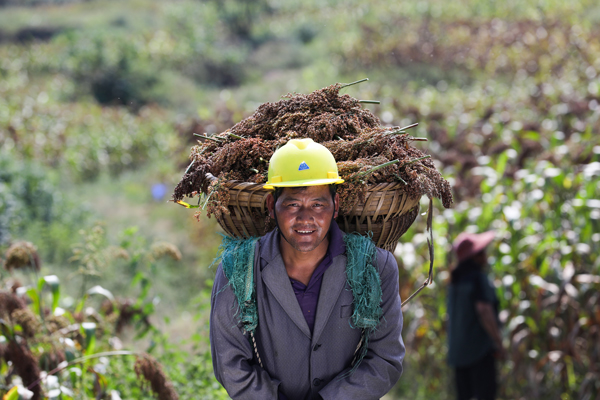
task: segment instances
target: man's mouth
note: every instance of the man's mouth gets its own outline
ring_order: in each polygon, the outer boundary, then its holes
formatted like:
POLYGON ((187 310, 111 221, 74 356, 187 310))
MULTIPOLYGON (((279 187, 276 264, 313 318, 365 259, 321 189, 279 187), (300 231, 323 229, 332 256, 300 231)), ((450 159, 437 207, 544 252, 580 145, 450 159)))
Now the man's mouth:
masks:
POLYGON ((299 234, 305 235, 306 234, 311 234, 315 232, 316 232, 316 230, 304 229, 294 229, 294 233, 295 232, 299 234))

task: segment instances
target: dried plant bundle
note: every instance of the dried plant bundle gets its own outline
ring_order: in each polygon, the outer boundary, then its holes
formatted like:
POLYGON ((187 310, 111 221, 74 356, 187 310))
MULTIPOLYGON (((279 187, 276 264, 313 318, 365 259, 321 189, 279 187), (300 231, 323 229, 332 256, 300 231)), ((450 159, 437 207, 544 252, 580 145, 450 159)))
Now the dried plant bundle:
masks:
POLYGON ((149 383, 151 389, 155 394, 159 400, 178 400, 178 396, 174 389, 172 384, 168 378, 167 378, 158 362, 148 354, 144 354, 144 355, 137 357, 134 367, 135 372, 139 379, 142 379, 149 383))
POLYGON ((40 259, 36 248, 32 243, 24 241, 19 241, 10 246, 5 255, 4 268, 9 271, 13 269, 20 269, 30 267, 36 270, 40 270, 40 259))
MULTIPOLYGON (((39 382, 40 372, 38 361, 30 351, 25 341, 18 343, 12 339, 6 346, 4 357, 6 361, 11 361, 16 374, 21 377, 24 386, 27 387, 33 383, 39 382)), ((36 385, 30 389, 34 394, 31 400, 39 400, 42 396, 40 385, 36 385)))
MULTIPOLYGON (((416 124, 404 128, 381 126, 379 119, 368 110, 362 108, 361 101, 338 92, 345 86, 339 83, 307 94, 289 94, 278 102, 262 104, 253 114, 224 132, 211 136, 202 135, 198 145, 192 148, 190 156, 191 163, 173 193, 173 201, 180 202, 185 197, 200 197, 197 205, 179 203, 190 208, 199 208, 198 217, 205 208, 208 216, 214 215, 220 220, 229 213, 230 192, 225 183, 233 181, 261 184, 267 181, 268 162, 275 150, 294 138, 310 138, 328 148, 336 159, 340 176, 346 181, 338 187, 341 215, 355 209, 356 205, 364 201, 369 185, 387 183, 402 185, 402 191, 412 199, 419 199, 424 195, 441 199, 444 207, 449 208, 453 201, 449 183, 443 178, 428 155, 412 145, 412 141, 423 141, 427 139, 410 137, 405 131, 416 124)), ((265 213, 259 213, 251 218, 269 219, 265 213)))
POLYGON ((11 314, 11 320, 16 324, 20 325, 23 331, 23 336, 27 338, 31 338, 35 336, 40 331, 41 327, 41 323, 36 315, 28 308, 24 308, 20 309, 15 309, 11 314))
POLYGON ((9 320, 14 311, 24 309, 26 308, 26 302, 20 297, 16 293, 10 292, 0 291, 0 318, 7 320, 9 320))
POLYGON ((147 314, 144 311, 142 307, 136 304, 134 300, 130 299, 120 299, 112 300, 106 299, 101 306, 101 311, 107 318, 107 320, 113 322, 115 325, 115 333, 121 333, 124 328, 132 324, 137 317, 146 329, 151 327, 151 324, 147 314))

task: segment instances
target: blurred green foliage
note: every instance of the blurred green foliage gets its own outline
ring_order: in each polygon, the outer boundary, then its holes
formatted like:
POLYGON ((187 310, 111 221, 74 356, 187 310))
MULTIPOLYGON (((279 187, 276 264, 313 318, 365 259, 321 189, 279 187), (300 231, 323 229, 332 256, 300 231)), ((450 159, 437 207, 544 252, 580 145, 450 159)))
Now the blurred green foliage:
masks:
MULTIPOLYGON (((503 172, 512 161, 506 152, 479 169, 487 177, 481 183, 482 201, 477 206, 465 201, 435 218, 434 231, 437 237, 436 250, 439 271, 431 294, 424 295, 405 312, 407 327, 405 338, 409 346, 417 352, 408 356, 407 373, 410 378, 402 381, 398 387, 398 393, 417 393, 425 383, 412 375, 425 376, 427 381, 452 393, 448 370, 443 366, 445 351, 445 298, 449 275, 447 267, 452 264, 448 241, 463 231, 481 232, 492 229, 497 231, 497 241, 489 253, 491 266, 490 270, 500 298, 505 345, 509 352, 509 358, 500 371, 502 398, 554 398, 559 393, 566 393, 571 399, 597 395, 599 388, 592 366, 598 364, 596 335, 598 330, 598 286, 600 282, 600 204, 596 200, 599 196, 600 164, 596 163, 583 167, 559 169, 544 160, 518 171, 515 178, 503 176, 503 172)), ((424 271, 417 277, 415 273, 426 261, 422 234, 416 234, 409 243, 402 245, 398 252, 401 259, 407 255, 411 262, 404 264, 406 284, 404 292, 425 278, 424 271), (416 253, 413 244, 416 240, 419 244, 416 253)), ((419 398, 426 398, 431 395, 425 390, 419 398)), ((439 398, 453 398, 440 394, 439 398)))
MULTIPOLYGON (((147 353, 160 357, 165 365, 159 367, 167 381, 171 380, 178 392, 191 398, 211 399, 226 398, 224 391, 215 381, 210 363, 205 362, 210 359, 206 325, 184 342, 171 344, 168 337, 149 321, 160 298, 152 294, 153 278, 152 268, 163 256, 179 260, 179 250, 170 243, 158 243, 142 248, 132 246, 138 237, 133 229, 125 233, 129 240, 122 241, 122 248, 106 244, 104 230, 98 225, 88 231, 82 231, 82 242, 73 246, 74 260, 79 266, 78 273, 85 278, 103 275, 114 261, 119 258, 138 264, 136 276, 128 285, 134 299, 117 296, 105 288, 84 278, 80 295, 75 298, 61 294, 61 280, 55 275, 40 277, 30 265, 17 264, 9 271, 4 271, 2 283, 12 289, 0 291, 1 304, 0 311, 3 339, 0 345, 1 354, 0 369, 5 375, 13 368, 22 376, 17 380, 8 379, 0 390, 5 391, 14 385, 27 388, 43 398, 79 399, 84 398, 146 398, 158 390, 152 378, 138 376, 133 367, 147 353), (123 350, 123 340, 132 333, 137 343, 135 350, 123 350), (23 298, 29 302, 19 301, 20 293, 26 293, 23 298)), ((198 315, 206 315, 210 308, 210 288, 198 292, 191 303, 199 311, 198 315)))
POLYGON ((73 243, 71 232, 76 231, 90 219, 90 212, 88 208, 63 196, 57 182, 57 175, 48 170, 34 160, 17 159, 10 153, 0 150, 0 247, 4 247, 20 237, 26 237, 35 242, 44 254, 47 261, 52 262, 60 262, 70 257, 70 247, 73 243))
POLYGON ((61 101, 77 87, 60 75, 38 84, 30 82, 28 72, 20 70, 20 62, 26 62, 13 53, 9 45, 7 57, 0 68, 0 74, 7 75, 3 85, 3 95, 0 99, 0 124, 2 128, 2 144, 4 150, 35 161, 69 175, 74 180, 91 180, 103 172, 117 174, 125 170, 139 167, 150 158, 163 158, 177 150, 177 135, 161 109, 147 106, 134 115, 124 108, 104 108, 91 102, 65 103, 61 101))
POLYGON ((109 33, 93 34, 88 36, 71 32, 65 35, 67 55, 63 62, 63 67, 76 83, 77 87, 86 88, 100 105, 125 105, 134 108, 138 108, 152 100, 151 93, 157 82, 157 76, 158 68, 153 68, 147 53, 142 52, 142 45, 126 40, 118 31, 109 33))
MULTIPOLYGON (((194 142, 192 133, 221 132, 254 111, 261 102, 274 101, 287 92, 307 92, 335 82, 349 82, 368 76, 370 81, 346 90, 356 98, 382 100, 380 105, 369 106, 385 125, 419 124, 412 134, 430 139, 424 146, 454 187, 456 207, 441 211, 434 219, 436 270, 434 285, 406 306, 404 337, 408 347, 404 375, 390 396, 398 398, 452 399, 451 371, 445 365, 445 289, 452 260, 451 243, 459 232, 495 229, 499 237, 491 252, 491 274, 501 300, 504 340, 510 356, 501 369, 500 398, 591 399, 600 394, 600 295, 600 31, 600 6, 593 0, 569 2, 555 0, 487 2, 481 0, 404 2, 341 0, 292 2, 288 0, 151 2, 131 0, 123 2, 87 1, 33 7, 37 2, 2 2, 0 20, 0 251, 21 238, 35 242, 45 263, 41 274, 58 276, 62 286, 60 306, 73 316, 82 300, 100 314, 99 327, 108 316, 85 292, 97 285, 119 294, 134 293, 129 306, 142 311, 136 318, 144 337, 120 335, 127 347, 148 350, 158 357, 182 399, 224 395, 211 373, 206 326, 210 282, 201 282, 215 272, 206 270, 218 242, 213 221, 190 222, 189 212, 164 212, 144 189, 158 181, 174 185, 187 165, 186 154, 194 142), (151 246, 169 238, 182 248, 184 262, 150 260, 151 246), (168 313, 163 330, 144 328, 142 315, 152 322, 168 313), (189 318, 202 327, 189 333, 189 318), (93 229, 95 218, 108 222, 93 229), (194 315, 185 317, 178 308, 184 308, 194 315), (181 340, 190 351, 191 356, 178 345, 181 340), (129 256, 118 258, 120 248, 129 256)), ((397 248, 403 298, 423 282, 429 264, 423 221, 419 218, 397 248)), ((116 390, 126 399, 149 395, 138 386, 129 358, 113 357, 96 364, 108 381, 107 391, 116 390)), ((94 375, 82 368, 83 377, 72 386, 92 397, 94 375)), ((112 327, 97 334, 96 351, 109 350, 112 327)))

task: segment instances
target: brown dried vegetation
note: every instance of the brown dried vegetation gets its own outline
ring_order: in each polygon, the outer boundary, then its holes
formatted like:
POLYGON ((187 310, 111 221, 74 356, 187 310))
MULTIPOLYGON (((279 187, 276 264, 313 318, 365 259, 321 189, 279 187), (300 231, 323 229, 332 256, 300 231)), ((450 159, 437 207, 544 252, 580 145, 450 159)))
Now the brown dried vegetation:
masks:
POLYGON ((168 242, 157 242, 152 245, 150 251, 150 256, 152 260, 156 260, 166 256, 176 261, 180 261, 182 257, 180 250, 174 245, 168 242))
POLYGON ((66 317, 61 315, 62 316, 50 315, 46 320, 46 326, 49 332, 49 333, 53 333, 65 328, 69 326, 70 322, 66 317))
POLYGON ((38 363, 44 371, 51 371, 58 367, 58 365, 66 360, 65 354, 64 350, 57 346, 52 346, 50 351, 45 351, 40 354, 38 363))
POLYGON ((11 271, 13 269, 20 269, 30 267, 34 268, 36 270, 40 270, 40 259, 36 248, 31 242, 19 241, 10 246, 5 255, 4 267, 7 271, 11 271))
POLYGON ((23 331, 23 336, 27 338, 31 338, 35 336, 39 332, 41 328, 41 324, 36 315, 28 308, 23 308, 14 310, 11 314, 11 320, 16 324, 20 325, 23 331))
MULTIPOLYGON (((37 359, 33 355, 24 341, 21 343, 11 340, 6 347, 4 357, 6 361, 11 361, 15 371, 21 378, 25 387, 39 380, 40 374, 40 370, 37 359)), ((39 385, 36 385, 30 389, 34 394, 31 400, 37 400, 41 399, 41 389, 39 385)))
POLYGON ((26 308, 26 304, 24 300, 14 293, 10 292, 0 291, 0 317, 6 320, 10 319, 11 316, 14 311, 17 310, 26 308))
POLYGON ((342 214, 353 207, 356 201, 362 201, 368 184, 388 182, 403 182, 407 193, 414 198, 419 198, 423 195, 440 198, 447 209, 452 203, 452 196, 449 184, 436 169, 431 159, 425 159, 412 163, 410 161, 427 155, 411 145, 412 138, 397 127, 382 127, 378 118, 369 111, 362 108, 358 100, 347 95, 339 95, 342 84, 336 84, 307 94, 289 94, 279 102, 262 104, 253 114, 224 132, 205 139, 192 148, 190 157, 192 164, 175 189, 173 199, 177 201, 203 193, 209 197, 204 201, 208 207, 207 215, 227 213, 228 192, 222 183, 230 180, 263 183, 267 181, 268 161, 276 149, 294 138, 310 138, 328 148, 337 160, 340 176, 347 181, 339 187, 342 214), (371 169, 393 160, 399 160, 395 164, 367 173, 371 169), (212 174, 218 179, 211 182, 206 173, 212 174))
POLYGON ((114 322, 115 326, 115 331, 117 334, 122 332, 124 328, 132 324, 136 318, 139 318, 145 329, 151 328, 151 324, 148 317, 140 306, 137 306, 133 300, 129 299, 119 299, 112 301, 107 299, 102 303, 101 310, 106 317, 107 321, 114 322))
POLYGON ((167 378, 158 362, 148 354, 144 354, 143 356, 137 357, 134 368, 135 372, 139 379, 143 379, 150 384, 150 388, 155 394, 159 400, 176 400, 179 398, 173 387, 173 386, 169 379, 167 378))

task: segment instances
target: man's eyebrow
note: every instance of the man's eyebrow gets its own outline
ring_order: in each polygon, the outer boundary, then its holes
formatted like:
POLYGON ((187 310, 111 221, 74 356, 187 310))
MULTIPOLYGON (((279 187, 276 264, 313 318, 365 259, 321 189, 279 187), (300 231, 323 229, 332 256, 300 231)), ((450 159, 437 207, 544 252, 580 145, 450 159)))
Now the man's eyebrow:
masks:
MULTIPOLYGON (((324 202, 328 200, 330 198, 326 196, 321 196, 319 197, 310 199, 310 201, 317 201, 324 202)), ((302 199, 292 196, 290 196, 283 199, 281 200, 285 202, 292 201, 301 201, 302 199)))
POLYGON ((293 201, 297 201, 301 200, 299 198, 291 197, 286 197, 281 200, 284 202, 293 201))

